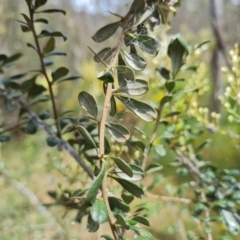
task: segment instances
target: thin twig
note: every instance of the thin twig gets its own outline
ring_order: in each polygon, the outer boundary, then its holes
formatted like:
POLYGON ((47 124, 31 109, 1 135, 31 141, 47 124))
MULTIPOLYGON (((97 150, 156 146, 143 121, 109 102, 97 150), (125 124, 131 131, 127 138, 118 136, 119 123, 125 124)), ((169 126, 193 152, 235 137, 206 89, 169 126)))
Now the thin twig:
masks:
POLYGON ((30 109, 26 103, 20 98, 15 98, 15 100, 23 109, 27 111, 27 112, 31 118, 32 119, 51 136, 59 139, 61 144, 61 145, 76 161, 86 172, 89 176, 89 177, 93 178, 94 176, 92 170, 88 167, 84 161, 76 152, 69 143, 65 141, 62 139, 60 139, 50 127, 48 124, 47 124, 42 120, 32 111, 30 109))
POLYGON ((53 91, 52 84, 47 74, 47 72, 44 63, 43 56, 44 56, 41 50, 38 38, 36 32, 34 24, 34 12, 31 7, 32 6, 28 5, 29 9, 29 12, 32 25, 31 28, 36 46, 37 50, 37 53, 40 61, 41 67, 41 71, 45 78, 47 82, 51 100, 53 111, 54 119, 57 131, 57 135, 61 140, 61 132, 60 125, 58 119, 58 114, 55 99, 53 91))

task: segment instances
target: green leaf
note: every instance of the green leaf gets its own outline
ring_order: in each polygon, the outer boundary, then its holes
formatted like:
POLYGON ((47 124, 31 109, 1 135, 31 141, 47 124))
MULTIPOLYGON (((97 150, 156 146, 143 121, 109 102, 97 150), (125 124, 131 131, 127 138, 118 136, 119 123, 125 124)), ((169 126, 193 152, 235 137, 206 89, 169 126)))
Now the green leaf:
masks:
POLYGON ((76 127, 80 132, 85 139, 90 143, 91 143, 92 146, 97 149, 96 143, 94 141, 92 137, 88 131, 83 126, 79 125, 76 126, 76 127))
POLYGON ((39 18, 41 19, 37 19, 33 22, 38 22, 46 24, 48 24, 48 20, 47 20, 43 18, 39 18))
POLYGON ((149 165, 146 170, 146 174, 150 174, 161 170, 163 168, 162 165, 161 165, 157 163, 152 163, 154 164, 149 165))
POLYGON ((149 105, 141 101, 139 101, 135 99, 125 97, 121 96, 117 96, 120 101, 130 110, 142 119, 148 122, 154 121, 156 119, 157 115, 156 111, 149 105))
POLYGON ((120 158, 110 156, 106 158, 111 158, 116 164, 118 167, 118 168, 122 170, 122 172, 126 173, 129 177, 132 177, 133 175, 133 171, 129 164, 127 162, 120 158))
POLYGON ((124 66, 117 66, 117 70, 118 82, 120 87, 126 85, 126 81, 133 81, 135 80, 135 76, 133 70, 131 68, 124 66))
POLYGON ((134 43, 135 44, 140 47, 141 50, 150 56, 154 56, 153 57, 157 55, 160 49, 160 43, 158 41, 151 37, 147 35, 139 35, 134 43))
POLYGON ((99 228, 99 224, 94 222, 94 221, 91 216, 91 214, 88 215, 87 224, 87 228, 89 232, 96 232, 99 228))
POLYGON ((46 54, 52 52, 55 48, 55 40, 52 36, 51 39, 50 37, 43 49, 43 53, 46 54))
POLYGON ((53 32, 49 30, 42 30, 42 31, 38 36, 39 38, 44 37, 62 37, 65 42, 67 39, 68 38, 61 33, 62 32, 57 31, 53 32))
POLYGON ((99 58, 100 58, 104 61, 105 60, 109 57, 111 56, 115 49, 113 48, 108 47, 106 48, 105 48, 98 53, 97 52, 98 57, 96 56, 94 56, 94 61, 99 62, 100 62, 99 58))
POLYGON ((23 56, 22 55, 21 53, 20 53, 18 53, 13 55, 9 57, 8 57, 1 63, 1 67, 8 67, 10 66, 16 61, 23 56))
POLYGON ((131 194, 127 192, 122 192, 121 196, 125 203, 129 204, 130 203, 134 200, 134 196, 131 194))
POLYGON ((171 117, 181 114, 182 113, 178 111, 175 111, 171 112, 165 115, 164 118, 171 117))
POLYGON ((114 140, 118 141, 119 142, 123 142, 127 141, 130 137, 130 133, 128 129, 122 125, 121 124, 111 123, 106 123, 106 127, 109 132, 114 140))
POLYGON ((56 83, 59 83, 69 81, 76 80, 81 78, 83 77, 79 74, 75 75, 69 77, 63 78, 59 80, 56 81, 56 83))
POLYGON ((30 134, 35 134, 37 131, 37 125, 34 120, 30 119, 26 127, 26 132, 30 134))
POLYGON ((58 145, 59 141, 60 141, 58 137, 52 136, 47 138, 47 143, 49 147, 53 147, 57 145, 58 145))
POLYGON ((45 57, 54 56, 67 56, 67 53, 63 52, 52 52, 46 55, 45 56, 45 57))
POLYGON ((129 141, 130 144, 135 148, 143 152, 145 151, 145 144, 141 141, 129 141))
POLYGON ((147 63, 144 59, 139 56, 135 54, 129 54, 128 52, 124 51, 124 55, 126 60, 130 67, 136 70, 140 70, 138 71, 144 70, 147 65, 147 63))
POLYGON ((134 196, 138 198, 142 198, 142 197, 144 193, 142 188, 133 183, 123 179, 114 177, 115 176, 111 176, 111 178, 112 178, 120 184, 123 188, 134 196))
POLYGON ((107 83, 113 83, 114 81, 113 75, 112 74, 109 70, 105 70, 105 71, 99 73, 97 76, 98 79, 107 83))
POLYGON ((154 145, 154 148, 157 153, 160 157, 164 157, 166 154, 166 150, 163 145, 154 145))
POLYGON ((133 220, 144 225, 149 226, 150 226, 149 221, 145 218, 141 216, 135 216, 131 219, 133 220))
POLYGON ((109 114, 112 118, 116 113, 116 102, 114 96, 112 96, 110 101, 111 105, 111 109, 109 113, 109 114))
POLYGON ((157 70, 161 75, 161 76, 167 80, 170 80, 170 71, 166 68, 162 67, 164 68, 157 68, 157 70))
POLYGON ((65 15, 66 15, 66 11, 58 9, 46 9, 48 10, 39 11, 35 13, 61 13, 65 15))
POLYGON ((113 23, 112 23, 103 27, 104 28, 99 29, 92 38, 95 42, 102 42, 106 40, 114 34, 117 30, 120 25, 120 21, 117 22, 113 23))
POLYGON ((118 226, 119 225, 123 227, 124 229, 129 230, 130 228, 126 219, 123 215, 119 214, 117 214, 116 217, 117 221, 116 219, 115 225, 118 226))
POLYGON ((221 209, 221 215, 223 219, 223 221, 227 227, 230 232, 234 234, 235 234, 240 230, 240 226, 239 223, 235 217, 233 213, 227 210, 223 209, 222 211, 221 209))
POLYGON ((154 240, 154 239, 151 233, 148 231, 144 229, 137 226, 132 225, 131 228, 133 230, 139 233, 140 233, 143 238, 139 238, 142 240, 154 240))
POLYGON ((37 50, 37 49, 33 44, 29 43, 27 43, 27 46, 34 49, 36 52, 37 50))
POLYGON ((172 100, 172 96, 167 95, 162 98, 160 104, 162 108, 164 105, 172 100))
POLYGON ((199 44, 194 48, 195 50, 202 47, 204 45, 210 43, 210 41, 208 40, 206 41, 205 41, 199 44))
POLYGON ((69 70, 68 69, 64 67, 61 67, 56 70, 57 71, 52 72, 52 81, 53 83, 57 81, 55 80, 57 80, 65 76, 69 73, 69 70))
POLYGON ((31 30, 27 24, 23 23, 21 23, 20 27, 21 25, 21 29, 23 32, 27 32, 31 31, 31 30))
POLYGON ((171 41, 168 47, 168 55, 171 59, 172 67, 173 79, 176 76, 182 66, 184 62, 184 58, 188 53, 188 49, 186 44, 182 38, 180 37, 178 37, 171 41))
POLYGON ((102 200, 96 200, 91 208, 91 216, 94 222, 99 223, 97 224, 101 224, 107 221, 108 219, 108 213, 107 208, 105 204, 102 200))
POLYGON ((121 178, 129 181, 137 181, 141 180, 144 176, 144 173, 142 169, 140 169, 142 168, 136 165, 130 164, 128 165, 131 167, 132 171, 132 176, 130 176, 123 171, 119 168, 116 168, 114 172, 117 175, 121 178))
POLYGON ((113 238, 108 235, 101 235, 101 238, 105 238, 105 240, 115 240, 113 238))
POLYGON ((95 100, 92 95, 91 95, 85 91, 81 91, 83 92, 80 92, 78 96, 78 100, 81 106, 90 114, 96 119, 97 119, 98 111, 97 104, 95 100))
POLYGON ((149 7, 144 8, 142 13, 141 13, 140 17, 137 18, 136 22, 133 23, 132 27, 136 27, 142 23, 148 18, 150 17, 150 14, 151 16, 154 10, 154 7, 147 6, 149 7))
POLYGON ((35 6, 34 4, 35 8, 36 9, 46 4, 47 2, 47 0, 35 0, 35 6))
POLYGON ((111 209, 114 209, 115 207, 124 212, 128 212, 130 211, 130 207, 124 202, 122 200, 115 197, 108 197, 108 199, 110 206, 111 209))
POLYGON ((21 14, 24 18, 29 28, 31 28, 32 27, 32 23, 30 19, 27 15, 23 14, 21 14))
POLYGON ((102 183, 106 171, 105 162, 103 162, 101 170, 97 177, 94 179, 89 190, 88 191, 85 202, 87 203, 85 204, 92 205, 95 201, 96 197, 98 193, 98 191, 102 183))
POLYGON ((126 80, 125 85, 123 85, 114 92, 122 92, 126 94, 134 96, 138 96, 143 94, 147 92, 148 90, 148 82, 144 81, 146 80, 137 79, 134 81, 127 81, 126 80))
POLYGON ((10 140, 10 136, 1 135, 0 138, 0 142, 6 142, 10 140))

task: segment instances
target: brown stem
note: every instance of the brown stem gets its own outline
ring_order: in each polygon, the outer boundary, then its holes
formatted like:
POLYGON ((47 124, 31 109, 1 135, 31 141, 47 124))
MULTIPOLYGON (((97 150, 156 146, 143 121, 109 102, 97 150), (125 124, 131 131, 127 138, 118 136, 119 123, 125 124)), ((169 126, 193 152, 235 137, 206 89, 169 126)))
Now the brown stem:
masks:
MULTIPOLYGON (((103 107, 102 114, 99 124, 99 157, 101 161, 101 165, 102 164, 104 157, 105 148, 104 144, 105 130, 105 126, 110 107, 110 102, 112 95, 113 88, 113 84, 112 83, 108 83, 103 107)), ((109 205, 108 199, 107 186, 107 174, 105 174, 101 187, 103 200, 106 206, 108 211, 109 221, 110 226, 115 240, 119 240, 116 230, 114 223, 115 223, 115 220, 109 205)), ((128 25, 128 21, 133 17, 130 14, 125 20, 123 24, 121 35, 120 37, 116 48, 110 63, 110 66, 113 67, 117 64, 118 58, 119 52, 120 54, 121 47, 124 41, 125 33, 126 30, 128 25)), ((111 69, 110 69, 114 74, 114 70, 112 67, 111 69)))
POLYGON ((54 117, 55 124, 57 132, 57 136, 61 139, 61 131, 60 126, 58 120, 58 113, 57 111, 55 99, 51 82, 47 74, 43 59, 43 54, 41 50, 40 46, 36 32, 34 24, 34 11, 29 5, 29 12, 32 25, 31 28, 36 46, 37 50, 37 54, 38 54, 41 66, 41 72, 44 76, 48 84, 48 87, 52 104, 53 113, 54 117))

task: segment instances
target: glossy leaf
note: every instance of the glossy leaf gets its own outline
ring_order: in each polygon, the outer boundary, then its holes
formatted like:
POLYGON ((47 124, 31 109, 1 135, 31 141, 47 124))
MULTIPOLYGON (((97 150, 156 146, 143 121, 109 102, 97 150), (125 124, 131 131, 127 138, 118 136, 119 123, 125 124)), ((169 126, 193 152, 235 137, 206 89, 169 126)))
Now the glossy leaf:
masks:
POLYGON ((38 37, 40 38, 43 37, 62 37, 65 42, 67 39, 67 37, 62 34, 63 33, 57 31, 53 32, 48 30, 42 30, 42 31, 38 37))
POLYGON ((136 22, 134 22, 133 27, 135 27, 139 25, 145 21, 149 16, 150 18, 150 14, 151 16, 154 10, 154 7, 151 7, 149 6, 143 9, 141 14, 140 17, 137 18, 136 22))
POLYGON ((123 85, 115 91, 120 92, 122 92, 126 94, 134 96, 138 96, 143 94, 147 92, 148 90, 148 82, 144 81, 146 80, 137 79, 134 81, 127 81, 126 80, 125 85, 123 85))
POLYGON ((127 162, 120 158, 116 157, 109 156, 108 158, 110 158, 115 162, 119 169, 130 177, 134 176, 133 175, 133 171, 131 167, 127 162))
POLYGON ((35 13, 61 13, 65 15, 66 15, 66 12, 64 10, 58 9, 46 9, 48 10, 39 11, 35 13))
POLYGON ((94 56, 94 61, 99 62, 100 62, 100 58, 99 60, 100 57, 103 61, 104 60, 111 56, 115 49, 113 48, 107 47, 105 48, 98 53, 97 52, 98 57, 96 56, 94 56))
POLYGON ((43 49, 43 53, 45 54, 49 53, 53 51, 55 47, 55 40, 52 36, 51 39, 50 37, 43 49))
POLYGON ((48 146, 53 147, 57 145, 58 145, 59 141, 60 141, 59 138, 55 137, 56 136, 52 136, 47 138, 47 142, 48 146))
POLYGON ((102 200, 96 200, 91 208, 91 216, 94 222, 99 223, 97 224, 101 224, 107 221, 108 219, 108 213, 107 208, 105 204, 102 200))
POLYGON ((137 181, 141 180, 144 176, 144 172, 143 171, 139 166, 131 164, 129 164, 132 170, 132 176, 127 175, 126 173, 119 168, 116 168, 114 172, 117 175, 123 179, 130 181, 137 181))
POLYGON ((111 176, 111 178, 112 178, 120 184, 123 188, 134 196, 138 198, 142 198, 142 197, 144 193, 142 188, 133 183, 123 179, 119 178, 118 178, 111 176))
POLYGON ((168 47, 168 56, 171 58, 172 68, 173 77, 175 78, 176 74, 178 73, 184 62, 184 58, 188 53, 188 49, 186 44, 182 38, 180 37, 178 37, 171 41, 171 42, 168 47))
POLYGON ((160 157, 164 157, 166 154, 166 150, 163 145, 155 145, 154 148, 157 153, 160 157))
POLYGON ((58 68, 55 72, 52 72, 52 76, 53 82, 55 82, 59 79, 65 76, 69 73, 69 70, 68 69, 64 67, 62 67, 58 68))
POLYGON ((133 70, 131 68, 124 66, 117 66, 117 70, 118 82, 120 87, 125 85, 126 83, 126 81, 133 81, 135 80, 135 76, 133 70))
POLYGON ((112 118, 116 113, 116 109, 117 111, 116 106, 116 102, 114 96, 112 96, 110 101, 111 105, 111 108, 109 114, 112 118))
POLYGON ((103 179, 105 175, 106 170, 105 163, 103 162, 101 171, 100 172, 98 175, 93 181, 90 188, 89 188, 86 198, 85 202, 87 203, 85 204, 92 205, 95 201, 96 197, 98 193, 98 191, 102 183, 103 179))
POLYGON ((112 73, 110 71, 106 70, 107 71, 100 72, 97 76, 98 79, 107 83, 113 83, 114 81, 114 79, 112 73))
POLYGON ((76 127, 85 139, 90 143, 91 143, 92 146, 97 149, 96 143, 95 142, 90 134, 87 130, 88 129, 86 129, 82 126, 81 125, 77 125, 76 127))
POLYGON ((127 141, 130 137, 130 133, 128 129, 122 125, 121 124, 113 123, 107 123, 106 126, 107 129, 111 135, 113 139, 119 142, 123 142, 127 141))
POLYGON ((102 42, 106 40, 114 34, 117 30, 120 25, 120 24, 119 20, 118 22, 112 23, 103 27, 97 31, 93 37, 91 38, 96 42, 102 42))
POLYGON ((87 228, 89 232, 96 232, 99 228, 99 224, 95 222, 94 221, 91 216, 91 214, 88 215, 87 224, 87 228))
POLYGON ((124 212, 129 212, 130 210, 130 209, 129 205, 122 201, 122 200, 115 197, 111 197, 113 196, 109 197, 108 198, 108 199, 111 209, 114 209, 115 207, 124 212))
POLYGON ((160 49, 160 43, 158 41, 151 37, 147 35, 139 35, 137 39, 134 43, 138 46, 139 46, 141 50, 150 56, 154 56, 153 57, 157 55, 160 49))
POLYGON ((140 70, 138 71, 144 70, 147 65, 147 63, 144 59, 139 56, 135 54, 129 54, 129 53, 125 51, 124 54, 126 61, 129 65, 132 68, 136 70, 140 70))
POLYGON ((141 216, 135 216, 131 219, 133 220, 144 225, 149 226, 150 226, 149 221, 145 218, 141 216))
POLYGON ((142 119, 148 122, 154 121, 156 119, 157 115, 156 111, 149 105, 141 101, 139 101, 135 99, 125 97, 121 96, 117 96, 120 101, 130 110, 142 119))
POLYGON ((95 100, 92 95, 91 95, 88 93, 84 91, 83 91, 81 92, 80 92, 78 96, 78 100, 81 106, 90 114, 96 119, 97 119, 98 111, 97 104, 95 100))

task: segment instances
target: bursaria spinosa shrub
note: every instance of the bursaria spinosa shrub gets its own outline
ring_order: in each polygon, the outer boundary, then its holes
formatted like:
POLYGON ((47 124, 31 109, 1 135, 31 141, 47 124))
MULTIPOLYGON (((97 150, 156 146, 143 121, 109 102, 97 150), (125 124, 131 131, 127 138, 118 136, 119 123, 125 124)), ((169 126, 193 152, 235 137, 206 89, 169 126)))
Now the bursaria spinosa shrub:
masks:
MULTIPOLYGON (((102 224, 107 222, 108 226, 101 237, 106 240, 131 239, 144 240, 163 239, 151 217, 158 218, 163 208, 158 208, 159 202, 176 214, 177 218, 171 219, 160 218, 156 225, 169 225, 172 230, 173 239, 234 239, 232 234, 238 234, 240 218, 239 213, 240 188, 239 181, 240 170, 218 170, 209 160, 205 161, 202 154, 211 142, 202 135, 207 131, 221 131, 220 115, 214 113, 210 114, 208 109, 199 107, 198 98, 210 89, 205 74, 207 67, 201 61, 201 57, 194 59, 197 51, 202 51, 206 41, 193 46, 188 45, 182 36, 178 35, 170 38, 164 50, 157 31, 170 23, 169 16, 175 14, 179 5, 178 1, 156 0, 133 0, 125 16, 114 13, 116 20, 100 28, 92 37, 96 44, 88 47, 93 54, 93 59, 102 68, 96 77, 96 82, 100 80, 102 87, 101 92, 102 102, 79 85, 79 95, 73 97, 80 110, 85 113, 80 118, 68 109, 62 113, 58 108, 54 86, 67 81, 74 81, 83 78, 80 74, 71 75, 66 65, 55 69, 51 56, 63 57, 67 54, 58 50, 56 39, 68 40, 62 32, 47 29, 46 14, 67 15, 64 10, 48 8, 47 0, 26 0, 26 12, 21 15, 18 21, 23 32, 31 34, 33 41, 26 43, 39 58, 39 68, 31 72, 14 75, 10 75, 9 67, 22 57, 21 52, 10 56, 0 54, 1 95, 8 110, 13 111, 19 108, 18 126, 27 134, 37 134, 39 126, 49 135, 46 142, 49 147, 54 147, 68 152, 80 167, 73 176, 67 176, 70 185, 79 181, 81 186, 77 189, 63 189, 59 184, 59 188, 48 193, 57 204, 76 213, 75 221, 81 224, 83 219, 87 219, 87 231, 92 232, 98 231, 102 224), (96 53, 94 49, 114 35, 118 39, 115 44, 96 53), (134 126, 129 127, 123 113, 118 109, 120 104, 136 120, 134 126), (52 109, 42 109, 38 112, 36 106, 44 102, 49 103, 52 109), (180 180, 176 183, 171 183, 168 174, 180 180), (41 84, 36 80, 41 76, 46 82, 41 84), (38 32, 35 26, 40 24, 43 29, 38 32), (225 226, 225 232, 218 228, 221 224, 225 226), (89 181, 80 181, 87 177, 89 181), (199 64, 193 65, 194 60, 199 64)), ((237 45, 231 53, 233 63, 233 70, 222 69, 228 74, 228 86, 222 101, 229 114, 228 119, 232 122, 239 122, 239 93, 237 89, 239 78, 239 49, 237 45)), ((10 141, 8 130, 3 124, 0 136, 0 142, 10 141)))

